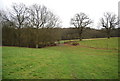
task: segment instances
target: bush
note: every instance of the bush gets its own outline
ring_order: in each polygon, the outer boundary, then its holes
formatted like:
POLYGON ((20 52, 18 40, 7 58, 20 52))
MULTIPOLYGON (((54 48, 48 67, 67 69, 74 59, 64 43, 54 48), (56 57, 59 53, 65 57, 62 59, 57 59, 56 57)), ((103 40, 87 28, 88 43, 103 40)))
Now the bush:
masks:
POLYGON ((77 42, 73 42, 70 44, 75 46, 80 44, 77 42))
POLYGON ((57 44, 55 43, 50 43, 49 46, 57 46, 57 44))
POLYGON ((70 41, 66 41, 68 42, 64 42, 64 44, 70 44, 70 41))
POLYGON ((79 43, 75 41, 67 41, 65 42, 64 43, 64 44, 68 44, 76 46, 77 45, 79 45, 79 43))

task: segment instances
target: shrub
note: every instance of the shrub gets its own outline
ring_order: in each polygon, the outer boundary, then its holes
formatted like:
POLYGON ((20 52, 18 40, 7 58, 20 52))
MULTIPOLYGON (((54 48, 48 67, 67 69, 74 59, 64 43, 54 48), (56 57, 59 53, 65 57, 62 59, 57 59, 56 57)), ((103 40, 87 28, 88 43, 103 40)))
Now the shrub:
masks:
POLYGON ((56 46, 58 45, 54 43, 50 43, 49 46, 56 46))
POLYGON ((71 42, 69 41, 65 42, 63 43, 65 44, 69 44, 71 42))
POLYGON ((80 44, 77 42, 73 42, 70 44, 75 46, 80 44))

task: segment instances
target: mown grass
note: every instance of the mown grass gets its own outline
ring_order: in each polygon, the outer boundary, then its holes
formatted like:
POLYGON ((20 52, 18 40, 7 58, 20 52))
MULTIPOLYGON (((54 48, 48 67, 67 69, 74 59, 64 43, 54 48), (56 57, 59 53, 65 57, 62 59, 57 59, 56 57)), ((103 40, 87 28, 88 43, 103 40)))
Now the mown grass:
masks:
POLYGON ((109 39, 107 38, 99 38, 87 39, 83 39, 83 41, 79 41, 79 39, 73 40, 64 40, 60 42, 62 43, 71 41, 75 41, 80 43, 80 45, 92 47, 101 48, 115 49, 119 49, 118 46, 119 48, 118 43, 118 42, 120 38, 118 37, 113 37, 109 39))
MULTIPOLYGON (((33 48, 12 47, 4 47, 2 48, 3 52, 3 79, 117 79, 118 77, 118 50, 114 49, 96 49, 78 46, 62 45, 61 46, 49 47, 37 49, 33 48)), ((80 42, 80 44, 85 44, 89 46, 93 46, 97 47, 96 42, 99 41, 99 42, 103 40, 104 39, 101 39, 93 41, 95 42, 89 45, 93 40, 88 40, 80 42)), ((116 38, 112 38, 112 39, 108 41, 113 43, 110 43, 111 45, 116 42, 116 38)), ((111 48, 117 48, 117 46, 113 45, 114 47, 111 48)), ((106 45, 104 44, 98 44, 101 45, 106 45)))
POLYGON ((108 48, 113 49, 118 49, 118 38, 116 37, 108 39, 107 38, 95 39, 87 40, 79 42, 81 43, 79 44, 89 46, 92 47, 102 48, 106 48, 110 49, 108 48))

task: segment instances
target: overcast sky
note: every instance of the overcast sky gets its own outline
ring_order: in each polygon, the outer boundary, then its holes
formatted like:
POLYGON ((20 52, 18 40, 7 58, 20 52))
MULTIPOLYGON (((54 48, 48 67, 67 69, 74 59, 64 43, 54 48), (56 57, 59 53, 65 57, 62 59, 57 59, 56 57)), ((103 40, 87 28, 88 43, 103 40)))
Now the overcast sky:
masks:
POLYGON ((87 14, 94 22, 93 27, 96 28, 98 27, 98 23, 101 16, 102 17, 104 12, 112 12, 116 14, 118 14, 118 1, 120 1, 120 0, 0 0, 0 9, 4 9, 9 8, 11 7, 12 3, 23 3, 27 5, 27 6, 31 5, 35 3, 39 4, 44 5, 49 8, 52 12, 59 16, 62 22, 62 26, 65 27, 70 27, 73 25, 70 25, 70 19, 77 13, 83 12, 87 14))

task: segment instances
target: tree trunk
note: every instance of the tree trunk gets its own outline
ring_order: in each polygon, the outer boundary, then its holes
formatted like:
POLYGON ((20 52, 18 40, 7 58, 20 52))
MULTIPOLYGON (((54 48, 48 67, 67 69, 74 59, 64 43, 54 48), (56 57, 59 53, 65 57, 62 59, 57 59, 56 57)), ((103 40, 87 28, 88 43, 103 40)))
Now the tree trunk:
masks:
POLYGON ((36 44, 36 48, 38 48, 38 44, 36 44))
POLYGON ((110 36, 108 34, 108 39, 110 39, 110 36))
POLYGON ((18 29, 18 38, 19 48, 21 45, 21 31, 22 30, 18 29))
POLYGON ((82 41, 82 38, 80 38, 80 41, 82 41))
POLYGON ((38 28, 37 26, 36 33, 36 48, 38 48, 39 41, 38 36, 38 28))
POLYGON ((79 40, 82 41, 82 34, 83 30, 82 26, 79 30, 78 28, 79 36, 79 40))
POLYGON ((60 44, 60 40, 58 40, 58 44, 60 44))
POLYGON ((106 38, 110 39, 110 31, 109 29, 107 33, 108 37, 106 38))
POLYGON ((82 41, 82 33, 79 33, 79 40, 82 41))

